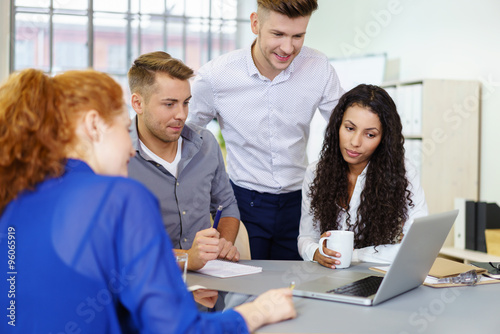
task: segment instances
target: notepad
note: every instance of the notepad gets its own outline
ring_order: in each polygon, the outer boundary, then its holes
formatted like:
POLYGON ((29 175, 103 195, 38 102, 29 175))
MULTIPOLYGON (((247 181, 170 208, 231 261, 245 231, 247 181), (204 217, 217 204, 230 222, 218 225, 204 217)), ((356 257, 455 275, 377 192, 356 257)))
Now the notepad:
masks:
POLYGON ((247 275, 262 272, 262 267, 259 267, 248 265, 227 261, 221 260, 212 260, 207 262, 203 268, 198 270, 197 272, 203 274, 216 277, 222 278, 226 278, 247 275))

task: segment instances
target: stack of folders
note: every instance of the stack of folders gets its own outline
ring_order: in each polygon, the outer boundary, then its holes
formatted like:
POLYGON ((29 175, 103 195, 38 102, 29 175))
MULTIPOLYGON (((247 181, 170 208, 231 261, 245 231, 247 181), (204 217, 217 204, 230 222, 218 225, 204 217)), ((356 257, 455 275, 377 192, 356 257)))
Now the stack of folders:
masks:
POLYGON ((437 288, 447 287, 468 286, 463 284, 439 283, 438 280, 444 278, 457 276, 462 273, 465 273, 471 270, 475 270, 478 275, 481 274, 481 278, 477 284, 479 285, 483 284, 500 283, 500 280, 493 279, 488 277, 484 276, 487 272, 487 270, 483 268, 478 267, 438 257, 431 268, 427 277, 423 284, 429 286, 437 288))
POLYGON ((249 265, 222 260, 212 260, 207 262, 203 268, 198 270, 197 272, 203 274, 216 277, 222 278, 226 278, 239 276, 253 274, 262 272, 262 267, 258 267, 249 265))
MULTIPOLYGON (((486 269, 475 266, 469 265, 443 258, 437 257, 429 272, 427 277, 422 285, 438 288, 468 286, 464 284, 444 283, 440 283, 439 280, 445 278, 454 277, 472 270, 476 270, 476 272, 481 279, 475 284, 480 285, 485 284, 500 283, 500 279, 496 279, 484 276, 489 272, 486 269)), ((388 267, 371 267, 372 270, 385 273, 388 269, 388 267)))

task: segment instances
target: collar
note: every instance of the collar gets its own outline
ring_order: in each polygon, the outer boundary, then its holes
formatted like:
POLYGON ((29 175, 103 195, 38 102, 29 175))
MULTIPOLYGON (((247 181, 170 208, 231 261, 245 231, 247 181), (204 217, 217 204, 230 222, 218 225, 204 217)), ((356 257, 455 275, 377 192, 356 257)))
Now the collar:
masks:
POLYGON ((362 172, 359 176, 363 176, 361 177, 366 178, 367 171, 370 164, 370 160, 365 167, 362 172))
POLYGON ((69 158, 66 160, 65 167, 65 173, 75 173, 73 172, 82 173, 88 173, 95 174, 95 173, 92 169, 87 163, 83 161, 78 159, 69 158))
MULTIPOLYGON (((82 174, 91 175, 96 175, 93 169, 84 161, 79 159, 72 158, 68 158, 63 162, 65 166, 64 171, 62 175, 57 177, 46 176, 45 180, 37 184, 35 187, 38 190, 48 189, 52 187, 56 184, 60 183, 63 177, 67 177, 76 173, 80 175, 76 175, 77 179, 81 179, 82 174)), ((30 190, 24 190, 27 191, 32 191, 30 190)))
POLYGON ((261 75, 254 62, 252 55, 252 49, 253 47, 256 43, 256 38, 253 43, 252 43, 250 47, 245 49, 245 58, 247 65, 248 72, 249 76, 261 76, 261 75))
POLYGON ((131 125, 129 129, 130 131, 130 135, 132 142, 133 147, 135 148, 136 152, 139 152, 140 148, 138 135, 138 131, 137 124, 138 120, 137 115, 132 119, 131 125))

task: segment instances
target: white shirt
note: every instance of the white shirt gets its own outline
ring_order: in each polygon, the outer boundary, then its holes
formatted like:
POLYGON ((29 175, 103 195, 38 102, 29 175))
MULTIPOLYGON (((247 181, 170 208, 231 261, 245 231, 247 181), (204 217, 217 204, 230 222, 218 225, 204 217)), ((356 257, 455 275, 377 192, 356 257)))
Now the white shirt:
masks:
MULTIPOLYGON (((305 261, 313 261, 314 252, 319 248, 320 230, 319 224, 315 226, 313 224, 314 220, 313 216, 309 213, 311 201, 311 199, 307 194, 309 193, 310 185, 314 180, 317 161, 308 166, 306 171, 302 189, 302 209, 298 240, 298 245, 299 253, 305 261)), ((413 193, 412 199, 414 207, 408 207, 408 218, 403 227, 403 235, 406 235, 410 226, 415 218, 427 216, 428 212, 424 192, 420 185, 420 181, 417 172, 410 162, 406 161, 406 174, 409 181, 409 190, 413 193)), ((376 246, 372 246, 354 250, 352 261, 391 263, 399 250, 401 244, 388 244, 376 246)), ((356 183, 349 205, 349 213, 351 217, 351 222, 355 221, 360 203, 360 195, 364 188, 368 164, 363 171, 358 177, 356 183)), ((341 229, 346 231, 347 227, 346 218, 347 220, 347 213, 342 213, 341 220, 341 229)))
POLYGON ((161 165, 170 173, 177 179, 178 173, 178 164, 181 158, 182 144, 182 137, 179 137, 178 142, 177 152, 174 160, 170 163, 158 156, 154 153, 139 139, 139 144, 141 149, 146 155, 148 157, 152 160, 161 165))
POLYGON ((325 55, 309 47, 302 47, 301 51, 287 68, 271 81, 260 74, 252 59, 250 48, 235 51, 222 55, 201 67, 193 83, 189 122, 204 126, 214 118, 218 119, 227 149, 227 167, 231 180, 238 186, 256 191, 277 194, 300 190, 307 163, 306 148, 310 130, 309 125, 317 108, 327 121, 343 92, 336 73, 325 55))

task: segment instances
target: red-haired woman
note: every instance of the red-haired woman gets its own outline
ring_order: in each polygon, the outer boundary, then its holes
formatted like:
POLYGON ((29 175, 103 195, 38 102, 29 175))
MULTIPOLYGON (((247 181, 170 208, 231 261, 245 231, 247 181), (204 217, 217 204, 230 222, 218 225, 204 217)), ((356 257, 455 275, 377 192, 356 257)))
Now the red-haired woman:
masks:
POLYGON ((134 153, 128 131, 130 123, 120 86, 106 74, 93 71, 71 71, 51 78, 40 71, 29 69, 11 76, 0 89, 0 232, 3 238, 0 244, 0 253, 10 257, 9 280, 1 279, 0 291, 13 291, 1 303, 3 310, 8 309, 8 319, 1 322, 0 332, 19 333, 121 333, 246 332, 264 324, 295 316, 290 292, 285 289, 271 291, 252 302, 222 314, 202 314, 198 312, 192 297, 185 287, 172 254, 172 245, 164 230, 157 200, 144 186, 133 180, 122 177, 127 175, 127 163, 134 153), (272 313, 263 310, 271 300, 279 303, 272 313))

